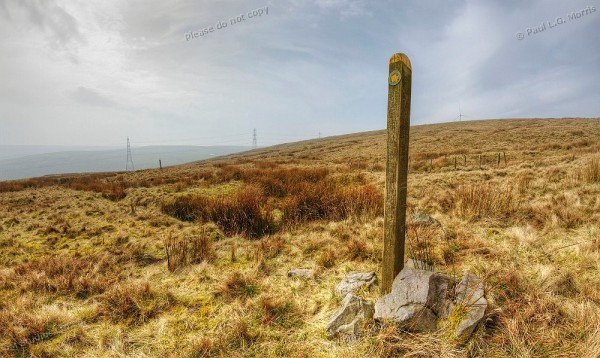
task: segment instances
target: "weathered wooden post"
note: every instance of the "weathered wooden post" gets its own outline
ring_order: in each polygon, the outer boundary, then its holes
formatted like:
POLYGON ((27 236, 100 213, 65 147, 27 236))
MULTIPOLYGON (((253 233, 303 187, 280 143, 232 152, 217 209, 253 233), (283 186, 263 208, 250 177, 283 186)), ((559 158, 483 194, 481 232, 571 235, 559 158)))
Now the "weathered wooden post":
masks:
POLYGON ((402 269, 404 264, 405 230, 409 140, 412 69, 410 61, 406 55, 401 53, 395 53, 389 61, 387 134, 387 152, 386 187, 384 213, 384 242, 382 280, 382 293, 389 293, 394 279, 402 269))
POLYGON ((162 171, 162 162, 160 158, 159 161, 159 167, 162 171))

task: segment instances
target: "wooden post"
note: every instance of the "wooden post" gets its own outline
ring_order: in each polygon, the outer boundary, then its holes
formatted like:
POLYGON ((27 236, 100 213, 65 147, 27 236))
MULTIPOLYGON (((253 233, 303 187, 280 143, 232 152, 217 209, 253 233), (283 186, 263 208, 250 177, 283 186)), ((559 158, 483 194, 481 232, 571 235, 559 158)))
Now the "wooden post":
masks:
POLYGON ((162 163, 160 159, 159 160, 159 167, 162 171, 162 163))
POLYGON ((405 233, 407 184, 410 116, 412 69, 410 61, 406 55, 401 53, 395 53, 389 61, 388 97, 386 187, 384 213, 384 240, 382 282, 381 289, 383 293, 390 293, 393 282, 398 273, 403 269, 404 261, 405 233))
POLYGON ((465 167, 467 164, 467 156, 463 154, 464 162, 465 167))
POLYGON ((498 168, 499 167, 501 159, 501 157, 500 153, 498 153, 497 164, 498 168))

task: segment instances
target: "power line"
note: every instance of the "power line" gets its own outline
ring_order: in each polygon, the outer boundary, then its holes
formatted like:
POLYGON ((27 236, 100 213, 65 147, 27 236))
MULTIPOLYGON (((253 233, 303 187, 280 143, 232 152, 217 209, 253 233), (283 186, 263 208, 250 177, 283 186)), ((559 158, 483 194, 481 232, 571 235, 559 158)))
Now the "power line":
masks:
POLYGON ((134 170, 134 166, 132 158, 130 142, 129 137, 127 137, 127 154, 126 171, 132 171, 134 170))

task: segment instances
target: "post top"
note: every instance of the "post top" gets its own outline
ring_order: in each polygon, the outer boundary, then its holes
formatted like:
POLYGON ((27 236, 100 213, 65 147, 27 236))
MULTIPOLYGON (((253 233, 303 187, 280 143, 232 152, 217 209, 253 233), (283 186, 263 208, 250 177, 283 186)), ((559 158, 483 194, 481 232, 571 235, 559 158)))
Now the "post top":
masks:
POLYGON ((410 61, 408 57, 403 53, 395 53, 390 59, 389 63, 392 64, 392 63, 401 62, 407 66, 408 68, 412 70, 411 62, 410 61))

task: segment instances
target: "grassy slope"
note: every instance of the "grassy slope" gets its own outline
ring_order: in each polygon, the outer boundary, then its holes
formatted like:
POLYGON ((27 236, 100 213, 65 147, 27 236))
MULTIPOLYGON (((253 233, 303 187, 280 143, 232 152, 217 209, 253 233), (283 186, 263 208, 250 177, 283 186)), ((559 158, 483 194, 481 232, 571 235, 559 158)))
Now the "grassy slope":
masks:
MULTIPOLYGON (((433 259, 439 270, 456 275, 468 269, 485 279, 490 308, 486 323, 466 346, 458 346, 441 333, 422 335, 395 332, 390 328, 366 327, 367 335, 353 347, 326 340, 323 327, 340 302, 331 292, 347 271, 380 271, 383 220, 382 216, 314 221, 257 240, 213 235, 214 259, 173 272, 168 272, 164 250, 164 238, 204 235, 205 229, 198 223, 180 221, 161 212, 161 202, 190 193, 226 194, 242 184, 202 179, 205 172, 222 173, 223 168, 264 168, 267 162, 280 168, 301 167, 326 167, 337 178, 355 178, 383 189, 385 174, 385 132, 379 131, 282 145, 211 161, 165 169, 116 174, 99 180, 127 182, 126 198, 112 202, 96 192, 46 185, 0 195, 0 354, 15 354, 11 347, 32 355, 155 356, 250 355, 265 356, 357 356, 414 353, 418 355, 557 356, 600 356, 600 183, 594 173, 600 147, 600 119, 563 119, 555 120, 502 120, 417 126, 411 129, 411 172, 409 178, 409 204, 412 210, 427 211, 441 222, 445 230, 423 234, 431 242, 433 259), (289 280, 285 272, 294 267, 316 268, 317 280, 289 280), (506 152, 506 160, 497 165, 498 152, 506 152)), ((378 294, 375 289, 362 295, 375 301, 378 294)))

